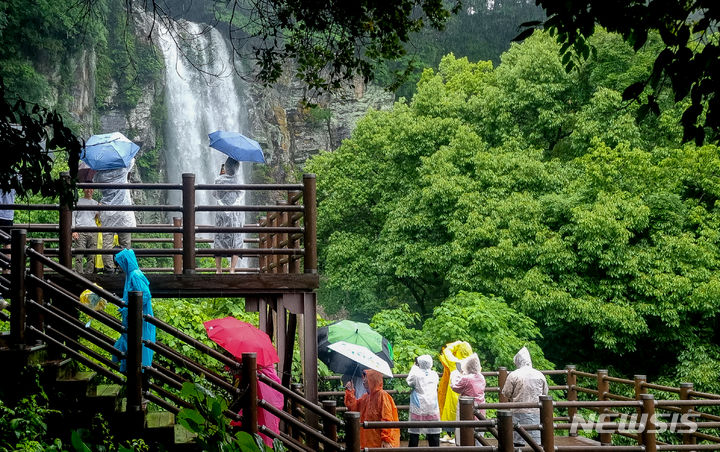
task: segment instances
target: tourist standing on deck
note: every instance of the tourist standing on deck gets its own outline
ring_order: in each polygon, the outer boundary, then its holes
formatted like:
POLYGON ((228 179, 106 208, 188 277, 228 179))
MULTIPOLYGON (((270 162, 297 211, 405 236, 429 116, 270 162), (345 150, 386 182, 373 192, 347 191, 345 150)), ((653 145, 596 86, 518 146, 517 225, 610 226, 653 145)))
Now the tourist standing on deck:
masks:
MULTIPOLYGON (((456 407, 456 419, 460 420, 459 409, 460 411, 459 400, 459 396, 469 397, 473 397, 475 406, 482 405, 486 402, 484 393, 486 385, 486 381, 484 377, 481 373, 481 365, 477 354, 474 353, 457 363, 457 370, 453 371, 450 376, 451 389, 458 394, 458 401, 456 407)), ((460 438, 460 429, 456 427, 456 433, 455 440, 458 445, 460 438)), ((481 413, 485 416, 485 410, 481 408, 481 413)))
MULTIPOLYGON (((242 248, 242 234, 235 232, 215 232, 213 247, 217 249, 237 249, 242 248)), ((214 181, 215 185, 224 184, 237 184, 237 174, 240 168, 239 162, 229 157, 221 168, 220 174, 214 181)), ((243 212, 235 211, 217 211, 215 217, 215 227, 241 227, 243 224, 243 212)), ((218 200, 218 205, 225 206, 229 206, 234 205, 241 194, 240 190, 214 190, 211 195, 218 200)), ((238 255, 231 253, 230 273, 234 273, 238 259, 238 255)), ((222 271, 222 262, 223 256, 216 255, 216 273, 220 274, 222 271)))
MULTIPOLYGON (((352 381, 347 381, 344 401, 348 411, 360 411, 360 422, 371 421, 398 421, 398 413, 393 399, 383 388, 383 375, 379 372, 368 369, 363 372, 363 382, 368 392, 359 399, 356 399, 352 381)), ((372 429, 360 428, 360 442, 361 448, 381 448, 399 447, 400 431, 396 428, 372 429)))
MULTIPOLYGON (((509 402, 527 402, 538 403, 540 395, 547 395, 549 388, 545 377, 540 371, 533 369, 531 358, 528 349, 524 347, 513 357, 516 369, 509 374, 502 389, 502 394, 507 397, 509 402)), ((520 408, 513 410, 513 422, 519 424, 540 424, 539 410, 535 408, 520 408)), ((536 443, 540 444, 541 436, 539 430, 529 430, 529 434, 536 443)), ((525 441, 518 433, 514 431, 514 442, 516 446, 525 446, 525 441)))
MULTIPOLYGON (((119 309, 121 316, 122 326, 128 328, 128 310, 127 306, 129 293, 133 291, 141 291, 143 296, 142 305, 142 311, 143 315, 154 316, 149 281, 139 267, 134 251, 130 249, 124 249, 115 255, 115 260, 117 264, 125 273, 125 281, 122 298, 125 303, 125 307, 119 309)), ((145 320, 142 321, 142 339, 154 343, 156 339, 156 327, 145 320)), ((153 350, 142 345, 142 366, 151 366, 154 354, 153 350)), ((120 337, 115 344, 115 348, 124 353, 127 353, 128 342, 127 333, 122 333, 120 337)), ((126 372, 126 361, 113 354, 113 361, 120 363, 120 372, 126 372)))
MULTIPOLYGON (((72 218, 72 227, 97 227, 95 222, 99 217, 99 212, 96 210, 74 210, 72 218)), ((97 245, 97 232, 72 232, 72 239, 76 248, 94 249, 97 245)), ((93 273, 95 268, 94 259, 95 255, 87 255, 77 254, 75 257, 75 271, 79 273, 83 273, 83 268, 85 273, 93 273), (84 267, 83 265, 83 258, 88 259, 84 267)), ((94 188, 83 188, 83 197, 78 200, 77 206, 97 206, 98 202, 93 199, 94 188)))
MULTIPOLYGON (((413 389, 410 396, 409 421, 439 421, 440 417, 437 393, 439 378, 438 374, 432 369, 433 361, 431 355, 422 355, 417 357, 406 379, 407 384, 413 389)), ((419 442, 419 434, 426 434, 429 447, 439 447, 441 428, 436 426, 429 428, 408 428, 409 438, 409 447, 417 447, 419 442)))
MULTIPOLYGON (((101 227, 106 228, 121 227, 125 228, 130 227, 134 228, 137 224, 134 211, 100 211, 101 227)), ((94 176, 93 181, 99 183, 126 184, 128 180, 128 176, 134 164, 134 158, 128 168, 119 168, 103 170, 98 170, 94 176)), ((133 205, 130 190, 120 188, 103 188, 100 204, 105 205, 133 205)), ((113 250, 114 234, 118 234, 118 243, 121 248, 131 248, 131 232, 108 231, 102 233, 103 250, 113 250)), ((104 271, 113 273, 117 271, 112 254, 102 254, 104 271)))

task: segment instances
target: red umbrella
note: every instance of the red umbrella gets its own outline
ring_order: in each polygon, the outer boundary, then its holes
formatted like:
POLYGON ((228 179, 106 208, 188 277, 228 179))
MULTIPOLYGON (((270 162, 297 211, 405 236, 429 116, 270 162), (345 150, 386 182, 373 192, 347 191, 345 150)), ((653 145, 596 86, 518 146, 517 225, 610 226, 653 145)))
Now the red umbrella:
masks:
POLYGON ((257 353, 257 365, 263 367, 279 362, 279 358, 269 336, 252 325, 241 321, 233 317, 227 317, 203 322, 209 338, 222 347, 234 356, 238 358, 242 358, 242 353, 253 352, 257 353))

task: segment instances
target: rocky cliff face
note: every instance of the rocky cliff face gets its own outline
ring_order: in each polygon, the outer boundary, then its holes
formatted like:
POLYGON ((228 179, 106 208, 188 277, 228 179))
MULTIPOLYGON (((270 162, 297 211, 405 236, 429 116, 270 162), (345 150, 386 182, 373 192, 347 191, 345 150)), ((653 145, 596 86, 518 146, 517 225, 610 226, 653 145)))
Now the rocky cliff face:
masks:
POLYGON ((300 168, 308 158, 322 150, 336 150, 344 139, 349 138, 358 120, 371 109, 389 109, 394 101, 394 95, 372 84, 366 84, 359 78, 352 81, 341 91, 312 98, 308 95, 306 87, 292 77, 284 77, 273 88, 265 88, 258 84, 250 87, 251 106, 249 112, 252 136, 263 145, 271 167, 270 176, 275 182, 286 182, 296 169, 300 168), (309 101, 315 105, 308 106, 309 101))
MULTIPOLYGON (((314 96, 308 94, 306 87, 291 76, 286 76, 271 88, 251 83, 244 93, 247 98, 235 100, 248 105, 249 134, 263 145, 268 162, 267 170, 257 182, 283 182, 294 181, 294 175, 308 158, 322 150, 334 150, 351 134, 358 120, 371 109, 390 109, 394 99, 392 94, 359 78, 348 83, 346 88, 337 93, 314 96), (309 107, 307 101, 315 105, 309 107)), ((119 94, 115 82, 103 103, 106 107, 100 112, 95 107, 95 69, 94 52, 87 50, 77 57, 78 61, 72 91, 72 99, 68 108, 75 120, 80 123, 84 139, 92 134, 119 131, 142 146, 137 158, 141 163, 149 151, 161 156, 166 155, 163 142, 162 118, 157 118, 164 96, 165 80, 156 80, 142 87, 142 95, 135 108, 123 110, 115 100, 119 94)), ((134 15, 135 30, 138 35, 147 36, 152 25, 144 15, 134 15)), ((159 181, 166 180, 163 157, 155 163, 159 181)), ((139 204, 160 200, 145 199, 144 191, 133 194, 139 204)), ((131 177, 132 181, 140 181, 142 177, 136 165, 131 177)))

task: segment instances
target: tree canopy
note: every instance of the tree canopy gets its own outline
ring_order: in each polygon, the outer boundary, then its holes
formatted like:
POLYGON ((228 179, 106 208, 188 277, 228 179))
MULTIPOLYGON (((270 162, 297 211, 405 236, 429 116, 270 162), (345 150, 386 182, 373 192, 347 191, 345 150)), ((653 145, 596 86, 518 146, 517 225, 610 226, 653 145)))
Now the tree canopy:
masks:
POLYGON ((641 116, 651 112, 657 115, 660 111, 659 97, 664 89, 672 89, 675 102, 689 100, 681 119, 684 130, 684 141, 692 140, 701 145, 707 137, 712 143, 717 141, 720 128, 720 98, 717 91, 720 84, 720 43, 717 32, 720 19, 720 4, 714 0, 679 1, 675 0, 586 0, 569 2, 564 0, 536 0, 536 4, 544 9, 548 17, 541 25, 554 33, 562 44, 563 62, 569 70, 577 63, 571 58, 573 54, 581 59, 588 59, 593 47, 587 40, 595 33, 598 25, 609 31, 618 33, 637 51, 643 47, 652 33, 659 33, 663 43, 663 49, 655 58, 652 70, 645 78, 625 87, 623 98, 639 100, 642 104, 640 112, 641 116))
MULTIPOLYGON (((392 111, 370 113, 337 151, 314 157, 306 168, 318 174, 318 238, 323 279, 320 300, 325 306, 368 317, 381 308, 409 304, 425 317, 463 291, 498 298, 536 322, 544 338, 538 340, 548 358, 560 364, 578 360, 622 367, 629 362, 647 368, 650 375, 692 368, 682 359, 700 359, 687 351, 699 346, 716 356, 714 325, 720 314, 716 294, 720 261, 716 181, 720 161, 716 146, 681 145, 682 131, 677 123, 683 107, 666 98, 662 115, 640 118, 637 106, 623 106, 622 87, 651 73, 655 54, 663 46, 658 37, 651 35, 646 46, 635 54, 619 36, 600 31, 589 41, 598 51, 575 71, 566 73, 554 38, 538 32, 503 55, 500 66, 447 56, 436 71, 426 70, 410 103, 398 102, 392 111)), ((718 374, 708 373, 695 381, 711 382, 718 374)))

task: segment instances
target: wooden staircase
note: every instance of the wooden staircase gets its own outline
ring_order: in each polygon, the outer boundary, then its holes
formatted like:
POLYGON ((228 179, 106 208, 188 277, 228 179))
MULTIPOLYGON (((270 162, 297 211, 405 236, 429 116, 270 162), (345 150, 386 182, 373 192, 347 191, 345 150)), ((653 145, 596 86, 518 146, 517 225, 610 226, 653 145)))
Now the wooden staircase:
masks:
MULTIPOLYGON (((103 378, 95 372, 77 369, 77 363, 70 358, 60 359, 50 359, 47 345, 42 344, 28 348, 21 354, 6 347, 0 347, 0 362, 6 363, 23 361, 28 364, 23 369, 39 368, 37 381, 47 396, 49 409, 54 410, 47 417, 48 437, 61 439, 65 445, 70 443, 70 433, 74 430, 100 430, 100 422, 106 422, 119 437, 129 439, 142 437, 151 450, 196 451, 201 450, 194 442, 195 435, 176 423, 175 414, 150 405, 145 417, 145 427, 142 433, 130 431, 125 428, 126 399, 123 386, 105 382, 103 378)), ((0 374, 0 384, 7 388, 15 387, 19 396, 24 392, 19 379, 29 380, 29 373, 22 375, 11 371, 0 374)))

